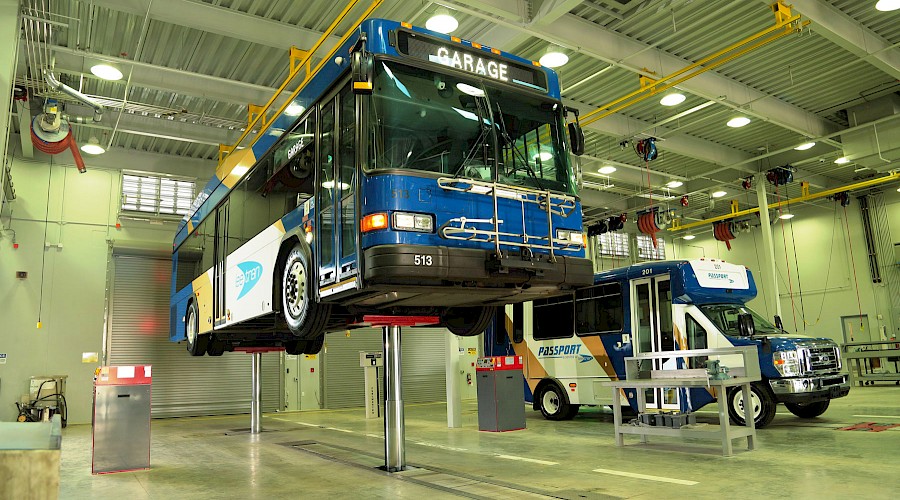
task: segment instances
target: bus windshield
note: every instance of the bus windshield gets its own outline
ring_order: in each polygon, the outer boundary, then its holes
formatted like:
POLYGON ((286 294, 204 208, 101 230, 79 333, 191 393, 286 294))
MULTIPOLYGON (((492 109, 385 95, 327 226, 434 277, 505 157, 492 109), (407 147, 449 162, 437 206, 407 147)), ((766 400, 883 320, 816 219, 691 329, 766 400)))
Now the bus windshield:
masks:
POLYGON ((769 334, 781 333, 778 329, 764 318, 746 306, 733 304, 715 304, 711 305, 702 305, 698 308, 719 328, 721 332, 727 335, 739 336, 738 325, 738 314, 749 313, 752 317, 754 321, 756 333, 769 334))
POLYGON ((375 65, 374 89, 369 112, 369 167, 376 169, 411 169, 444 175, 575 194, 575 181, 564 140, 562 114, 559 105, 547 99, 508 89, 493 87, 477 81, 378 59, 375 65))

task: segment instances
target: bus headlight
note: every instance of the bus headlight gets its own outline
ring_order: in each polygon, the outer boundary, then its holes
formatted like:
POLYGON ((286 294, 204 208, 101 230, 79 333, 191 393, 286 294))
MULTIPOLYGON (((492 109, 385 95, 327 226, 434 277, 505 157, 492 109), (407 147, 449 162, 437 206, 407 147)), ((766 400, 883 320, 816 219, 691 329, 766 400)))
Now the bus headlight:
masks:
POLYGON ((797 376, 801 375, 800 364, 797 352, 798 351, 793 350, 789 351, 777 351, 773 353, 773 362, 775 367, 782 376, 797 376))
POLYGON ((423 232, 433 232, 434 226, 434 216, 427 214, 423 214, 404 212, 394 212, 392 226, 396 230, 423 232))
POLYGON ((582 232, 577 230, 557 229, 556 236, 558 240, 562 240, 574 244, 584 246, 584 236, 582 232))

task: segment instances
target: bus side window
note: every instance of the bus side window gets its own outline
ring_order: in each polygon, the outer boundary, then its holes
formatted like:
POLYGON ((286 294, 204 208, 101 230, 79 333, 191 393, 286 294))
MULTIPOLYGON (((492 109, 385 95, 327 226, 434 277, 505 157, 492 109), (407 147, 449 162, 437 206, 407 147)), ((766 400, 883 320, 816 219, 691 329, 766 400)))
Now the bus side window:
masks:
MULTIPOLYGON (((686 327, 687 349, 708 349, 707 338, 707 332, 690 314, 686 314, 686 327)), ((703 357, 695 357, 689 358, 689 368, 705 368, 708 357, 703 357)))
POLYGON ((201 223, 196 231, 196 238, 199 239, 199 245, 202 249, 202 256, 200 262, 200 271, 197 275, 208 270, 213 266, 214 260, 214 241, 215 217, 211 214, 201 223))
POLYGON ((624 326, 624 305, 621 292, 621 285, 617 283, 609 283, 579 290, 576 294, 575 316, 576 324, 576 332, 579 336, 586 335, 593 335, 603 333, 621 333, 624 326))
POLYGON ((573 336, 574 324, 574 307, 572 294, 563 296, 537 300, 533 301, 533 339, 538 340, 569 338, 573 336))

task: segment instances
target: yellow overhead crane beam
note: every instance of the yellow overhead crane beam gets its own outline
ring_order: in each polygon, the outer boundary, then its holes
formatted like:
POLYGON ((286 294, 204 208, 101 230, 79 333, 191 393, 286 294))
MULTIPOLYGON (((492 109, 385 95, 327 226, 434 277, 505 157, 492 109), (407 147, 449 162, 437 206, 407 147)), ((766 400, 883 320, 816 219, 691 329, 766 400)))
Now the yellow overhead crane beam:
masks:
POLYGON ((290 72, 282 84, 264 106, 248 105, 248 124, 245 130, 236 142, 232 146, 220 145, 219 152, 219 165, 233 151, 247 146, 240 146, 258 123, 263 128, 268 122, 268 113, 274 102, 301 71, 305 68, 306 76, 297 86, 290 96, 274 114, 273 117, 281 114, 284 110, 315 74, 329 61, 335 53, 355 31, 360 24, 378 7, 382 4, 383 0, 373 0, 340 39, 329 53, 325 55, 314 69, 310 69, 312 56, 332 34, 340 23, 346 18, 354 7, 358 4, 360 0, 349 0, 348 4, 325 31, 309 51, 301 51, 295 47, 290 47, 289 56, 290 72))
MULTIPOLYGON (((724 64, 767 44, 790 34, 800 32, 810 21, 800 22, 801 15, 792 15, 790 7, 779 0, 770 6, 775 14, 775 24, 768 28, 723 49, 660 79, 655 79, 641 75, 640 80, 641 88, 602 106, 580 117, 579 122, 581 126, 586 126, 621 110, 667 90, 681 83, 724 64)), ((647 73, 653 73, 645 69, 647 73)))
MULTIPOLYGON (((841 187, 810 194, 808 183, 801 181, 801 190, 803 194, 799 197, 769 204, 767 209, 775 209, 795 203, 804 202, 834 195, 838 193, 868 188, 890 182, 900 180, 900 172, 892 172, 886 176, 867 180, 841 187)), ((737 202, 732 200, 731 213, 687 224, 681 224, 679 219, 674 219, 668 230, 673 231, 685 230, 725 220, 752 214, 759 212, 759 207, 743 210, 737 210, 737 202)))

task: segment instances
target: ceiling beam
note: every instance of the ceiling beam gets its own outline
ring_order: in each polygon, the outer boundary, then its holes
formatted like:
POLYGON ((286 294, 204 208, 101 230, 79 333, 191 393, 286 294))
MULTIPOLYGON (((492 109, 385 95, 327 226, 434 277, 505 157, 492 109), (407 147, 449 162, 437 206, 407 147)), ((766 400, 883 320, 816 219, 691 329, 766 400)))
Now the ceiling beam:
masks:
MULTIPOLYGON (((648 68, 658 75, 666 75, 688 66, 691 62, 649 45, 570 14, 565 14, 531 35, 556 43, 610 64, 641 74, 645 73, 644 68, 648 68)), ((708 71, 679 84, 679 88, 705 98, 739 110, 743 113, 774 124, 808 137, 825 135, 838 130, 838 125, 815 114, 712 71, 708 71)), ((494 19, 498 26, 494 33, 498 34, 508 30, 531 32, 531 28, 522 24, 516 0, 461 0, 455 3, 468 13, 491 19, 478 11, 489 11, 501 19, 494 19)), ((482 43, 492 45, 493 41, 486 39, 482 43)))
MULTIPOLYGON (((900 79, 900 50, 885 39, 867 28, 835 7, 819 0, 791 0, 792 7, 801 14, 807 17, 814 23, 811 29, 837 45, 871 64, 896 79, 900 79)), ((766 4, 770 4, 772 0, 762 0, 766 4)))
POLYGON ((149 63, 137 62, 122 58, 107 56, 61 46, 50 46, 51 50, 56 57, 55 69, 78 75, 83 75, 89 78, 97 78, 88 72, 92 63, 88 61, 101 59, 125 67, 130 66, 134 68, 132 75, 132 85, 140 87, 209 99, 240 105, 251 103, 263 104, 270 99, 277 89, 264 86, 166 67, 149 63))
MULTIPOLYGON (((149 7, 149 15, 152 20, 164 22, 276 48, 287 50, 293 45, 305 50, 311 48, 321 36, 320 32, 299 26, 245 13, 238 10, 187 0, 153 0, 149 7)), ((91 0, 94 5, 143 17, 148 9, 146 0, 91 0)), ((328 51, 335 46, 340 37, 332 36, 321 47, 328 51)))

